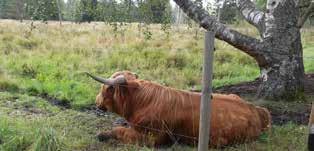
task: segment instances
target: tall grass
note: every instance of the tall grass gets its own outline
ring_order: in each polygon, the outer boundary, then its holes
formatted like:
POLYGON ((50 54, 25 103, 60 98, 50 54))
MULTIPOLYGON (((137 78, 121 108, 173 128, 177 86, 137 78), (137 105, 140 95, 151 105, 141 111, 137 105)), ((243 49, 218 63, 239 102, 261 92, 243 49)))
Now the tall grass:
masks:
MULTIPOLYGON (((64 101, 68 101, 75 107, 80 108, 93 103, 94 97, 97 92, 99 84, 92 81, 81 73, 87 71, 106 77, 119 70, 130 70, 137 73, 144 79, 155 81, 162 84, 181 89, 200 89, 202 65, 203 41, 203 32, 197 37, 191 37, 195 31, 187 28, 172 28, 170 36, 165 35, 162 31, 160 25, 151 25, 150 29, 152 34, 152 39, 148 40, 139 35, 136 24, 130 24, 123 27, 125 29, 123 34, 114 36, 111 26, 101 23, 83 24, 78 25, 70 23, 65 24, 61 27, 54 23, 45 24, 35 23, 36 28, 30 32, 30 23, 26 22, 23 24, 11 21, 3 21, 0 25, 1 29, 7 30, 1 30, 0 41, 0 51, 2 55, 0 57, 0 69, 4 70, 10 78, 8 80, 0 80, 0 89, 16 89, 14 82, 19 83, 18 87, 33 95, 49 95, 64 101)), ((217 40, 214 64, 214 87, 252 80, 259 76, 259 72, 258 67, 253 59, 223 42, 217 40)), ((313 57, 312 52, 314 43, 306 40, 312 39, 314 33, 311 29, 303 36, 304 42, 304 55, 307 57, 313 57)), ((314 72, 314 64, 313 59, 305 58, 305 68, 306 72, 314 72)), ((236 29, 253 36, 257 36, 256 31, 251 28, 240 28, 238 24, 236 29)))
POLYGON ((63 151, 63 145, 62 143, 57 136, 57 135, 54 129, 52 128, 43 128, 38 130, 35 137, 37 138, 33 144, 32 143, 31 150, 38 151, 46 150, 47 151, 63 151))
MULTIPOLYGON (((179 31, 173 28, 171 37, 165 36, 158 25, 152 25, 151 30, 153 34, 151 40, 147 40, 142 37, 138 37, 136 26, 132 24, 128 25, 123 38, 119 36, 114 37, 110 26, 103 24, 96 23, 79 25, 75 24, 66 24, 61 27, 51 24, 45 24, 35 23, 36 29, 29 32, 29 23, 22 24, 8 21, 4 21, 0 26, 5 29, 0 36, 0 49, 2 54, 0 57, 1 68, 3 68, 12 79, 18 83, 20 88, 33 95, 38 95, 47 94, 58 99, 68 101, 75 107, 82 107, 93 103, 94 97, 98 89, 98 85, 89 79, 80 72, 87 71, 106 77, 119 70, 130 70, 138 73, 143 79, 152 80, 170 86, 182 89, 191 89, 200 87, 202 64, 202 57, 203 42, 202 38, 191 38, 189 35, 193 34, 194 30, 182 29, 179 31)), ((220 70, 215 70, 214 79, 214 86, 219 86, 238 82, 251 80, 258 76, 258 70, 253 60, 247 56, 220 42, 217 42, 217 49, 215 64, 215 68, 220 70)))
POLYGON ((12 120, 12 118, 2 116, 0 123, 0 139, 2 140, 2 144, 0 146, 0 150, 9 151, 21 151, 25 150, 32 151, 40 151, 44 150, 49 151, 59 151, 63 150, 63 146, 59 138, 61 136, 56 133, 54 129, 46 125, 44 125, 48 127, 42 127, 39 125, 35 125, 36 122, 38 124, 39 121, 27 122, 26 119, 22 119, 18 118, 19 119, 12 120), (27 123, 32 125, 32 126, 25 124, 27 123))

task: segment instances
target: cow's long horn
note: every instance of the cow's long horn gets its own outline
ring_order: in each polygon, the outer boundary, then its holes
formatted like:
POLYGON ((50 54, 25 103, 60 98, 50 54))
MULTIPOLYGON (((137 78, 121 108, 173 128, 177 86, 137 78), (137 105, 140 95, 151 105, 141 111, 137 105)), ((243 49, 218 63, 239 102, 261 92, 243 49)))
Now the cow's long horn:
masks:
POLYGON ((87 72, 85 72, 86 74, 96 81, 102 83, 106 85, 114 85, 114 82, 111 78, 110 80, 106 79, 96 76, 93 75, 87 72))
POLYGON ((106 79, 96 76, 93 75, 87 72, 85 72, 86 74, 96 81, 104 84, 107 85, 123 84, 126 83, 126 80, 124 76, 122 75, 117 77, 113 79, 106 79))
POLYGON ((124 75, 119 75, 119 76, 113 79, 113 83, 116 84, 126 84, 127 82, 126 77, 125 79, 124 75))

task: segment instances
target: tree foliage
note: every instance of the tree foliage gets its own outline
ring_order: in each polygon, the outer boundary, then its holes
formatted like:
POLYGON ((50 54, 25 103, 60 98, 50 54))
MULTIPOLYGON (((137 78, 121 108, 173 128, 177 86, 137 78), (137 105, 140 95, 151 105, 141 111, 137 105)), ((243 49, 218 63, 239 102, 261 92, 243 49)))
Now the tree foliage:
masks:
MULTIPOLYGON (((168 0, 123 0, 119 1, 115 0, 68 0, 65 3, 63 0, 59 0, 60 3, 63 20, 67 20, 71 21, 82 22, 101 21, 108 22, 135 22, 158 23, 163 23, 165 22, 170 23, 171 19, 171 8, 170 4, 168 0)), ((57 0, 0 0, 0 17, 6 19, 24 19, 41 20, 45 21, 50 20, 58 20, 58 5, 57 0)))
POLYGON ((20 19, 20 20, 24 19, 43 20, 43 21, 50 20, 54 20, 58 19, 58 12, 57 1, 55 0, 0 0, 0 17, 6 19, 20 19))
POLYGON ((242 19, 242 18, 237 9, 237 8, 236 4, 234 0, 224 0, 222 3, 224 4, 221 6, 221 10, 219 11, 221 11, 220 22, 224 23, 225 24, 231 24, 237 21, 238 20, 242 19))
MULTIPOLYGON (((68 1, 59 0, 63 20, 82 22, 100 21, 109 22, 142 22, 150 24, 151 23, 159 23, 168 24, 177 18, 171 16, 178 12, 172 10, 169 0, 120 0, 122 1, 114 0, 66 0, 68 1)), ((58 7, 57 0, 0 0, 0 17, 7 19, 21 19, 43 20, 43 21, 50 20, 58 20, 58 7)), ((236 20, 238 16, 236 12, 235 3, 233 0, 227 0, 222 10, 221 19, 223 23, 232 23, 236 20)), ((209 3, 207 4, 214 6, 218 1, 209 3)), ((216 7, 211 7, 209 11, 215 11, 216 7)), ((203 5, 203 1, 198 0, 199 5, 203 5)))
POLYGON ((24 13, 24 0, 0 0, 0 18, 9 19, 20 19, 24 16, 23 11, 24 13))
POLYGON ((26 14, 31 18, 29 19, 37 20, 41 20, 45 21, 50 20, 57 20, 58 18, 58 10, 57 1, 55 0, 26 0, 26 6, 25 4, 26 10, 26 14))
MULTIPOLYGON (((141 21, 151 23, 161 23, 171 17, 171 8, 168 0, 136 0, 138 1, 126 0, 119 1, 115 0, 102 0, 96 1, 86 0, 82 0, 76 4, 75 12, 75 16, 74 20, 81 22, 99 21, 112 22, 139 22, 141 21)), ((67 4, 73 5, 68 2, 67 4)))

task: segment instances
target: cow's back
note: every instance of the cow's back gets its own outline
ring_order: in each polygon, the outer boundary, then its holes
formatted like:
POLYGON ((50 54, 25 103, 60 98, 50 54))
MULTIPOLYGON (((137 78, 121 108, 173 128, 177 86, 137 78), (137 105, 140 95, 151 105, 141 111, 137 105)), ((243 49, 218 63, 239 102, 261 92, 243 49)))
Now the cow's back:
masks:
POLYGON ((254 105, 246 102, 239 97, 235 95, 214 95, 214 98, 212 102, 211 133, 211 144, 215 146, 223 145, 241 142, 250 139, 254 139, 260 135, 262 129, 262 125, 260 117, 254 105))
MULTIPOLYGON (((221 146, 229 144, 238 143, 257 138, 261 133, 265 125, 263 125, 260 113, 257 108, 252 104, 243 100, 238 96, 233 94, 227 95, 217 94, 213 94, 213 97, 211 105, 211 121, 210 144, 213 146, 221 146)), ((178 126, 175 132, 188 136, 192 136, 193 138, 186 137, 182 137, 181 140, 185 143, 196 144, 193 140, 198 138, 199 118, 200 106, 200 94, 193 104, 188 108, 184 111, 182 111, 183 115, 181 121, 178 126)), ((268 112, 266 109, 258 107, 261 111, 268 112)), ((268 116, 263 118, 270 118, 268 116)))
MULTIPOLYGON (((180 137, 180 141, 184 143, 195 144, 198 138, 199 130, 198 132, 199 124, 201 94, 178 90, 161 86, 157 84, 144 81, 140 81, 141 85, 141 88, 137 90, 136 94, 132 100, 132 106, 134 111, 135 111, 129 121, 134 124, 160 130, 158 131, 151 130, 157 136, 161 135, 159 131, 168 131, 176 137, 180 137)), ((238 96, 233 94, 229 95, 213 94, 213 99, 211 105, 211 129, 210 144, 213 146, 221 146, 229 144, 238 143, 248 140, 254 139, 258 137, 267 124, 262 123, 263 120, 270 121, 269 116, 265 113, 269 112, 265 109, 261 108, 258 110, 254 105, 243 100, 238 96), (259 115, 267 115, 263 117, 259 115)), ((165 138, 165 140, 169 140, 169 138, 165 138)))

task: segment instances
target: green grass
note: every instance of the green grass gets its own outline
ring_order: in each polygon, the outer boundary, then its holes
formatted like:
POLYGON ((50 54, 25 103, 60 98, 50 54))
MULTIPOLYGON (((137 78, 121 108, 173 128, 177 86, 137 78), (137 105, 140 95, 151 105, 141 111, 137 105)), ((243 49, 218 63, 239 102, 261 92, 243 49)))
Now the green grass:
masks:
MULTIPOLYGON (((172 34, 168 37, 165 33, 160 30, 160 25, 151 25, 150 30, 153 34, 151 40, 145 40, 143 33, 138 33, 137 25, 128 25, 124 34, 119 33, 115 37, 111 27, 103 23, 77 24, 66 23, 61 27, 56 23, 43 24, 38 22, 35 23, 36 28, 30 32, 30 22, 19 23, 12 21, 0 21, 0 150, 67 150, 154 150, 146 147, 124 145, 116 142, 108 143, 100 143, 95 138, 95 134, 101 130, 109 129, 112 122, 117 116, 99 117, 92 113, 79 111, 93 104, 100 85, 86 76, 81 72, 86 71, 106 77, 119 70, 130 70, 137 73, 143 79, 155 81, 162 84, 181 89, 199 89, 201 83, 203 39, 202 33, 195 38, 195 29, 188 29, 184 27, 170 29, 172 34), (50 104, 44 99, 39 96, 47 95, 69 103, 74 108, 64 110, 50 104)), ((254 80, 259 74, 259 69, 253 59, 225 43, 217 40, 214 64, 214 87, 246 81, 254 80)), ((306 127, 292 124, 281 126, 274 126, 271 132, 263 134, 258 141, 226 148, 231 151, 242 150, 305 150, 306 127)), ((306 73, 314 72, 314 29, 307 29, 303 32, 304 62, 306 73)), ((249 28, 244 28, 239 25, 236 29, 249 35, 256 36, 256 30, 249 28)), ((196 150, 192 147, 174 145, 166 150, 196 150)))
MULTIPOLYGON (((0 92, 0 139, 2 143, 0 146, 0 150, 11 151, 24 150, 31 151, 52 150, 50 151, 79 150, 120 150, 133 151, 138 150, 149 151, 155 149, 131 145, 125 145, 117 142, 101 143, 96 140, 95 135, 98 132, 104 130, 109 130, 113 121, 117 117, 113 115, 99 117, 92 113, 75 111, 76 110, 63 110, 51 105, 41 98, 37 97, 32 97, 27 95, 5 92, 0 92)), ((272 130, 262 135, 257 141, 239 145, 232 146, 225 149, 226 151, 253 150, 259 151, 266 150, 274 150, 278 151, 291 150, 306 150, 307 126, 301 126, 290 123, 283 126, 273 126, 272 130)), ((197 149, 190 146, 173 145, 166 150, 182 150, 191 151, 197 149)))
MULTIPOLYGON (((94 97, 98 90, 98 84, 81 74, 84 70, 107 77, 116 71, 123 70, 130 70, 138 73, 143 79, 152 80, 173 87, 181 89, 199 89, 201 81, 203 44, 202 33, 197 38, 190 36, 195 34, 193 29, 172 29, 173 34, 168 38, 160 29, 160 26, 152 25, 151 30, 153 34, 152 40, 145 40, 143 36, 139 37, 136 25, 129 25, 123 37, 118 35, 116 39, 110 26, 103 24, 85 24, 81 25, 71 24, 66 24, 61 27, 53 23, 47 24, 35 23, 36 29, 31 32, 29 30, 29 23, 19 24, 12 22, 6 22, 0 25, 1 29, 7 28, 0 36, 0 48, 1 52, 0 61, 0 69, 13 80, 18 83, 20 88, 32 95, 41 94, 47 94, 58 99, 70 102, 75 108, 81 108, 94 103, 94 97)), ((225 43, 217 40, 214 64, 214 79, 213 84, 215 88, 224 85, 253 80, 259 75, 259 70, 256 63, 253 59, 225 43)), ((304 41, 304 59, 306 72, 314 72, 314 54, 312 50, 314 49, 314 43, 310 41, 304 41)), ((15 90, 14 86, 5 81, 0 80, 0 89, 10 88, 15 90)), ((239 27, 239 30, 250 35, 256 34, 254 30, 245 30, 239 27)), ((314 32, 306 32, 305 40, 312 38, 314 32)))
POLYGON ((305 45, 304 48, 304 63, 305 71, 309 73, 309 72, 313 73, 314 71, 314 44, 307 44, 309 45, 305 45))
POLYGON ((0 145, 0 150, 6 150, 10 151, 25 150, 35 151, 48 150, 54 151, 59 150, 61 151, 66 150, 76 150, 86 148, 93 144, 99 143, 95 140, 95 135, 100 129, 104 130, 109 128, 114 117, 101 118, 93 114, 83 113, 72 110, 63 110, 51 105, 46 101, 37 97, 32 97, 25 95, 4 92, 0 92, 0 114, 1 118, 0 123, 0 138, 3 144, 0 145))
MULTIPOLYGON (((93 103, 95 95, 98 89, 98 84, 81 74, 85 70, 106 77, 119 70, 130 70, 138 73, 143 79, 152 80, 170 86, 182 89, 190 89, 200 87, 202 66, 202 53, 203 45, 202 34, 197 39, 189 37, 195 30, 179 29, 183 31, 172 30, 175 34, 167 38, 158 25, 153 25, 151 28, 153 35, 152 40, 144 40, 143 35, 138 39, 136 25, 129 25, 124 37, 118 36, 114 38, 111 27, 104 24, 90 25, 83 25, 67 24, 61 27, 54 25, 36 24, 37 28, 30 33, 28 29, 30 25, 26 23, 21 25, 13 22, 8 22, 5 24, 0 24, 1 29, 7 28, 0 36, 1 43, 0 44, 1 54, 0 59, 1 67, 10 78, 19 83, 19 87, 30 94, 45 94, 63 100, 69 101, 75 107, 80 108, 93 103)), ((218 41, 216 48, 214 67, 220 70, 215 70, 214 77, 214 86, 218 86, 251 80, 257 77, 259 73, 254 60, 224 43, 218 41)))

